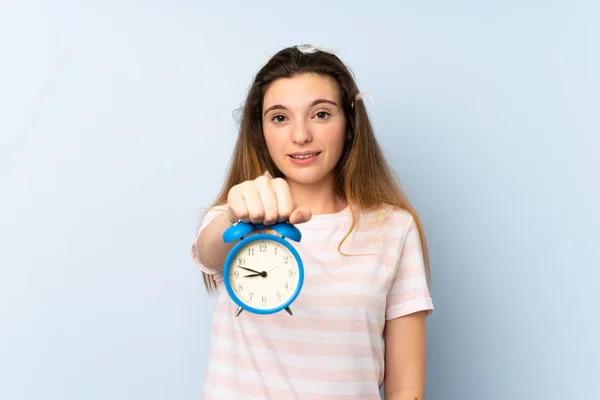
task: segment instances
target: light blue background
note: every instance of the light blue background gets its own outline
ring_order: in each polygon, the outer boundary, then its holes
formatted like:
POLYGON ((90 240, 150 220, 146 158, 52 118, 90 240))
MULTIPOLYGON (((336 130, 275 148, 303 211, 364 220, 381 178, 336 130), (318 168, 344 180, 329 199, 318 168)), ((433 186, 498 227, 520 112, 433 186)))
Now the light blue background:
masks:
POLYGON ((360 88, 375 97, 367 104, 380 140, 423 219, 431 248, 435 312, 429 320, 427 398, 455 400, 600 399, 599 292, 600 160, 600 4, 595 1, 458 1, 384 2, 380 1, 280 2, 123 1, 117 2, 4 0, 0 10, 0 400, 118 400, 199 399, 206 370, 213 299, 207 297, 189 252, 199 215, 220 186, 235 137, 234 110, 240 106, 251 79, 263 62, 263 55, 292 44, 313 43, 335 49, 355 72, 360 88))

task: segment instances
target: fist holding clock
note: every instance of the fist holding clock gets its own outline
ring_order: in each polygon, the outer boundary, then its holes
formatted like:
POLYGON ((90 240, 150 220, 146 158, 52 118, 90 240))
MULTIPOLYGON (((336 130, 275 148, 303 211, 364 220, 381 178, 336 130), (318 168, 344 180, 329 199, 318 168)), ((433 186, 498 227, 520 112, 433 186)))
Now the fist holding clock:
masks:
POLYGON ((310 210, 301 208, 295 209, 286 180, 280 178, 274 179, 268 173, 254 180, 244 182, 233 187, 228 194, 228 206, 233 225, 223 232, 223 241, 227 243, 240 240, 230 251, 225 261, 223 278, 228 294, 238 306, 236 317, 243 310, 258 314, 270 314, 285 310, 292 316, 291 305, 300 292, 304 279, 304 270, 301 258, 288 239, 298 242, 302 239, 300 232, 291 222, 298 223, 305 222, 311 218, 310 210), (266 229, 270 231, 259 232, 266 229))

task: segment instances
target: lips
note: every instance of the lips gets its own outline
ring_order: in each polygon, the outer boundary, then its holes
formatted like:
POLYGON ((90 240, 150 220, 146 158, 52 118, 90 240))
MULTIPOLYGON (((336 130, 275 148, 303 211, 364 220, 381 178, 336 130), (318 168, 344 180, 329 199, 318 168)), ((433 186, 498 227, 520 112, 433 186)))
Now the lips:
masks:
POLYGON ((321 153, 317 151, 313 152, 309 152, 295 153, 289 155, 291 158, 296 159, 302 160, 303 159, 307 159, 315 156, 321 153))

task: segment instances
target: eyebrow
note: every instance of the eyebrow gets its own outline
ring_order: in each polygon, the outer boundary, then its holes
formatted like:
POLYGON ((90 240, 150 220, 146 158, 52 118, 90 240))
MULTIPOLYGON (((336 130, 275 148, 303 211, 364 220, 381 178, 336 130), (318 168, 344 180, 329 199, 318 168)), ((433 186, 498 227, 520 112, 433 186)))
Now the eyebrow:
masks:
MULTIPOLYGON (((335 102, 331 100, 325 99, 318 99, 313 101, 310 105, 310 107, 312 107, 318 104, 325 103, 331 104, 335 106, 339 105, 335 102)), ((279 104, 277 104, 270 107, 264 111, 263 115, 265 115, 270 111, 278 109, 284 110, 288 109, 284 106, 279 104)))

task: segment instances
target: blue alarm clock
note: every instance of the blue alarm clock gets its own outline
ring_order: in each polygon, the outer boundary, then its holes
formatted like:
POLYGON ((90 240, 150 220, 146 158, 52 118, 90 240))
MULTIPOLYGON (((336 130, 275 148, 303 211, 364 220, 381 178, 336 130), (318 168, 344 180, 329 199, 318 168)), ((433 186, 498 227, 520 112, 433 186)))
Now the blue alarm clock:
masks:
POLYGON ((263 225, 239 222, 226 229, 223 235, 223 241, 227 243, 240 240, 230 251, 225 261, 223 274, 224 284, 229 295, 238 306, 236 317, 244 310, 258 314, 271 314, 285 309, 292 316, 290 305, 300 293, 304 279, 304 270, 302 260, 296 249, 286 239, 301 242, 301 233, 295 226, 287 222, 275 224, 267 227, 263 225), (266 229, 276 231, 281 237, 268 233, 258 233, 248 236, 252 231, 266 229))

